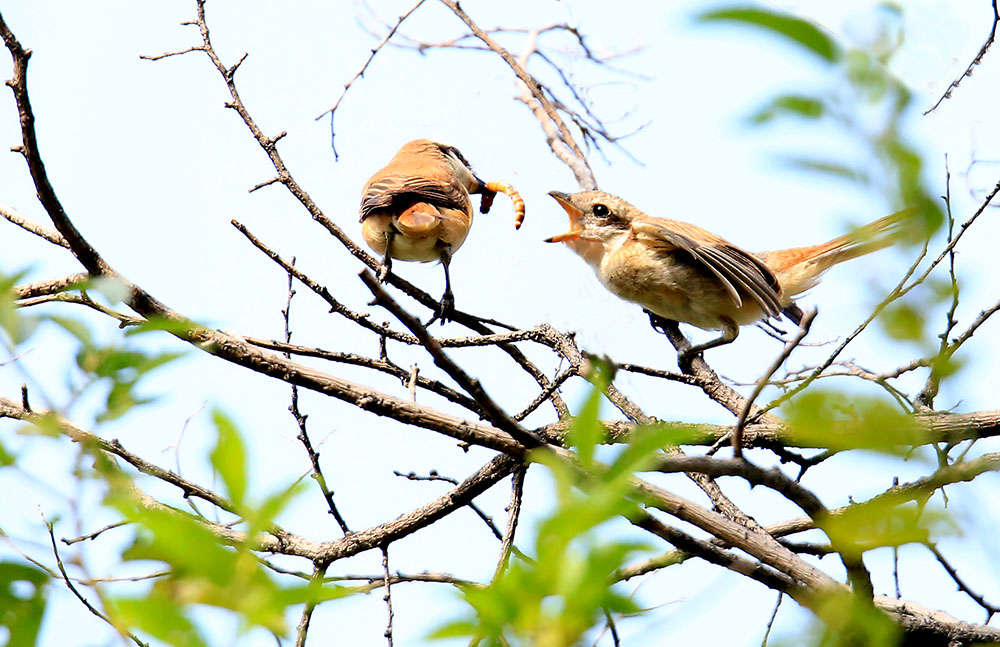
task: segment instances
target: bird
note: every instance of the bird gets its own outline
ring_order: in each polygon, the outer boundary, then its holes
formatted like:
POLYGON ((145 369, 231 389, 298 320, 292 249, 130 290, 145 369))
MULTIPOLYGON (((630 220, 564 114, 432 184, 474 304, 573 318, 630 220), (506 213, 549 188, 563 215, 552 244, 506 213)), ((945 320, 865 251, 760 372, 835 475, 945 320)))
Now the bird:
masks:
POLYGON ((571 194, 553 191, 548 193, 563 207, 570 219, 570 231, 548 238, 545 242, 564 243, 592 267, 603 285, 616 296, 640 305, 649 313, 663 319, 687 323, 705 330, 722 330, 721 336, 683 351, 679 356, 680 364, 705 351, 735 341, 740 327, 783 314, 798 326, 804 314, 793 299, 818 283, 821 274, 834 265, 881 249, 893 243, 901 223, 915 210, 909 209, 881 218, 850 233, 818 245, 758 253, 747 252, 706 229, 685 222, 650 216, 618 196, 601 191, 588 191, 571 194))
POLYGON ((439 318, 443 324, 454 309, 454 298, 450 283, 449 266, 453 253, 459 249, 468 235, 473 219, 472 194, 482 194, 480 211, 487 214, 497 192, 501 191, 510 196, 515 208, 515 227, 519 228, 524 216, 524 202, 511 185, 504 181, 484 182, 473 171, 470 163, 456 147, 426 139, 417 139, 404 144, 386 166, 375 173, 364 186, 361 199, 360 218, 363 238, 372 249, 383 257, 378 277, 383 283, 391 270, 392 259, 424 262, 441 261, 445 276, 445 290, 436 313, 427 325, 439 318))

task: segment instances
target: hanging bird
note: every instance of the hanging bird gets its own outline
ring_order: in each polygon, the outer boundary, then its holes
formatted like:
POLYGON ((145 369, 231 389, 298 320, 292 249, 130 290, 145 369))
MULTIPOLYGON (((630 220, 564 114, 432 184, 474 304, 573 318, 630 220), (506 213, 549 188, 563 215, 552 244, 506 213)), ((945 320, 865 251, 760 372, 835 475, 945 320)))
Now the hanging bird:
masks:
POLYGON ((423 262, 440 261, 445 272, 445 289, 438 311, 428 324, 439 318, 443 323, 454 308, 454 297, 450 286, 449 266, 452 254, 463 244, 473 221, 473 207, 470 194, 482 194, 480 213, 488 212, 498 190, 510 195, 515 208, 515 227, 519 228, 524 216, 524 204, 519 194, 508 183, 501 181, 486 183, 477 177, 466 159, 456 147, 420 138, 405 144, 385 167, 375 173, 363 188, 360 212, 363 237, 372 249, 384 257, 378 278, 383 282, 391 270, 392 259, 423 262))

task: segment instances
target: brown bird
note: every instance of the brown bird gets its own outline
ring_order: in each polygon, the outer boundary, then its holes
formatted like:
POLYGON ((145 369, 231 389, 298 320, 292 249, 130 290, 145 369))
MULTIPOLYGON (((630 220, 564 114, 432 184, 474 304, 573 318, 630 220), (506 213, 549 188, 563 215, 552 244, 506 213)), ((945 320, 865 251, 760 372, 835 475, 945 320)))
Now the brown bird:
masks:
POLYGON ((792 299, 815 285, 823 272, 835 264, 884 248, 893 242, 895 229, 912 209, 885 217, 853 232, 819 245, 754 254, 743 250, 707 230, 688 223, 649 216, 619 197, 598 190, 569 194, 550 192, 569 215, 571 231, 550 238, 545 242, 563 242, 592 266, 601 282, 615 295, 643 306, 648 311, 665 319, 688 323, 703 329, 723 331, 721 337, 691 348, 679 357, 683 361, 702 351, 732 342, 738 335, 740 326, 783 314, 798 325, 803 313, 792 299))
POLYGON ((405 144, 386 166, 372 176, 363 189, 360 213, 363 237, 372 249, 384 257, 378 278, 383 282, 391 269, 391 259, 423 262, 440 261, 444 267, 445 287, 439 310, 428 324, 437 319, 445 320, 454 307, 454 299, 450 285, 449 266, 452 254, 463 244, 473 221, 473 207, 470 194, 482 194, 480 213, 488 213, 497 191, 508 193, 514 203, 516 215, 515 226, 519 228, 524 215, 524 202, 508 183, 500 181, 487 183, 476 176, 469 163, 456 147, 420 138, 405 144))

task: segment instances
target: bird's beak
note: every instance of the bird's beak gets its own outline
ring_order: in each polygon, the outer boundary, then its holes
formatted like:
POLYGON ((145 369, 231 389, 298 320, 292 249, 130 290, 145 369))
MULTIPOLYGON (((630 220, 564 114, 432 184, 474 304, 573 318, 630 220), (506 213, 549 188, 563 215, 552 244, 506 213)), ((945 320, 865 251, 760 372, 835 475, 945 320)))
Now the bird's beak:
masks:
POLYGON ((580 221, 582 215, 582 211, 576 207, 569 201, 570 195, 556 191, 552 191, 548 194, 555 199, 563 208, 569 217, 570 221, 570 231, 565 233, 548 238, 545 242, 553 243, 564 242, 578 239, 582 233, 582 227, 580 221))

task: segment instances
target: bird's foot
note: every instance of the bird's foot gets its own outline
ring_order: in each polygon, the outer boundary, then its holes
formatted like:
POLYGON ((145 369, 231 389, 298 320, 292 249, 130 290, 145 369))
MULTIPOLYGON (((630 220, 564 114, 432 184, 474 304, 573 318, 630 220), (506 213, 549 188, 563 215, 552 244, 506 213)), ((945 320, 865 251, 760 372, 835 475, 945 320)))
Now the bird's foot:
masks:
POLYGON ((440 321, 441 325, 451 320, 450 316, 455 312, 455 302, 453 294, 449 291, 443 295, 439 304, 437 312, 433 316, 424 326, 428 327, 436 321, 440 321))
POLYGON ((389 274, 391 271, 391 264, 386 258, 383 262, 379 268, 377 275, 378 283, 385 283, 389 274))
POLYGON ((704 348, 701 346, 691 346, 689 347, 678 351, 677 358, 678 367, 684 372, 691 367, 693 360, 697 358, 701 358, 704 348))

